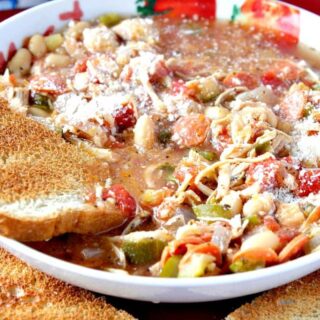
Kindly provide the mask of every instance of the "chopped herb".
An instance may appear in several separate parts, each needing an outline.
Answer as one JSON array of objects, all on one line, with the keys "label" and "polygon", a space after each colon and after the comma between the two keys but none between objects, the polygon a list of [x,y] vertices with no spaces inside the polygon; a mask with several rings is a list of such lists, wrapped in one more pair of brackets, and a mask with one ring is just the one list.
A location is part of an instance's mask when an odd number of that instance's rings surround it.
[{"label": "chopped herb", "polygon": [[195,151],[205,159],[209,161],[216,161],[220,158],[218,156],[215,152],[211,151],[201,150],[197,150]]},{"label": "chopped herb", "polygon": [[218,204],[200,204],[202,205],[193,206],[193,210],[197,217],[200,218],[206,218],[204,217],[215,218],[219,217],[228,219],[232,218],[232,214],[230,208],[227,206],[222,205]]},{"label": "chopped herb", "polygon": [[158,139],[161,144],[166,144],[164,145],[168,144],[171,140],[172,135],[171,131],[167,130],[161,130],[158,135]]}]

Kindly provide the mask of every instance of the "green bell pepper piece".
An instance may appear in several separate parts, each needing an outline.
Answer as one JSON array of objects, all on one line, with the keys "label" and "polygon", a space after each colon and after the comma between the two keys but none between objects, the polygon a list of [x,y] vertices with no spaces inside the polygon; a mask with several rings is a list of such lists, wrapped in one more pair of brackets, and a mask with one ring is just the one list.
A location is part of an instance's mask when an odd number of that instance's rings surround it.
[{"label": "green bell pepper piece", "polygon": [[232,272],[236,273],[250,271],[263,268],[265,267],[265,263],[262,261],[252,261],[245,259],[239,259],[230,265],[229,268]]},{"label": "green bell pepper piece", "polygon": [[174,278],[178,277],[179,268],[179,264],[181,260],[182,256],[180,255],[174,255],[169,258],[165,264],[160,274],[160,277],[165,277]]},{"label": "green bell pepper piece", "polygon": [[202,205],[193,206],[193,210],[197,217],[210,217],[214,218],[218,217],[230,219],[232,216],[231,210],[226,206],[218,204],[200,204]]},{"label": "green bell pepper piece", "polygon": [[160,259],[162,251],[167,244],[166,242],[156,239],[151,238],[148,238],[137,241],[123,241],[122,248],[129,262],[135,265],[144,265],[149,264],[155,262]]},{"label": "green bell pepper piece", "polygon": [[105,14],[99,17],[99,19],[98,19],[100,23],[108,27],[111,27],[117,24],[121,21],[121,16],[115,13],[107,13],[109,14]]}]

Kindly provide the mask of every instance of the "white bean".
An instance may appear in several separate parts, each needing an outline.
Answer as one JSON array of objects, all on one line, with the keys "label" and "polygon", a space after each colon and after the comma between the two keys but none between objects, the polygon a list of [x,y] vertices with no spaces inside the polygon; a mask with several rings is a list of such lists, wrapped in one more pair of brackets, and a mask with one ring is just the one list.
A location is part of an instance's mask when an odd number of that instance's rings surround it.
[{"label": "white bean", "polygon": [[263,194],[259,194],[255,195],[244,204],[243,211],[244,216],[248,217],[254,215],[265,215],[274,211],[275,207],[272,197],[269,194],[265,193]]},{"label": "white bean", "polygon": [[213,120],[217,120],[225,118],[230,112],[227,108],[222,107],[218,107],[214,106],[216,107],[207,107],[205,110],[205,114],[209,119]]},{"label": "white bean", "polygon": [[153,147],[155,139],[155,129],[153,121],[151,117],[147,115],[142,115],[138,120],[135,127],[134,132],[134,140],[135,144],[138,148],[143,150],[147,149],[151,149]]},{"label": "white bean", "polygon": [[281,203],[278,207],[277,211],[276,216],[280,224],[287,227],[297,228],[300,227],[305,220],[304,214],[302,212],[298,204],[294,203]]},{"label": "white bean", "polygon": [[28,49],[22,48],[20,48],[13,57],[8,64],[9,71],[17,75],[26,75],[29,73],[31,66],[32,60],[32,56]]},{"label": "white bean", "polygon": [[224,205],[230,207],[230,210],[233,215],[235,215],[241,213],[242,209],[242,201],[238,193],[234,191],[231,190],[226,196],[225,195],[220,203],[222,205]]},{"label": "white bean", "polygon": [[107,28],[103,26],[99,26],[101,27],[92,28],[88,28],[83,31],[83,43],[86,49],[90,52],[104,52],[112,50],[115,50],[119,45],[117,38],[114,32]]},{"label": "white bean", "polygon": [[265,230],[265,231],[260,232],[253,235],[248,238],[242,243],[241,250],[242,251],[254,248],[270,248],[274,250],[275,250],[279,247],[280,243],[279,238],[276,234],[269,230]]},{"label": "white bean", "polygon": [[45,59],[45,65],[48,67],[64,67],[68,66],[71,62],[71,60],[69,56],[60,54],[50,53]]},{"label": "white bean", "polygon": [[41,58],[42,57],[46,54],[47,50],[47,45],[46,47],[45,38],[41,35],[37,34],[33,36],[32,36],[29,42],[28,48],[31,53],[37,58]]},{"label": "white bean", "polygon": [[71,25],[66,31],[66,36],[71,37],[77,40],[80,40],[82,36],[83,30],[90,27],[90,25],[88,22],[84,21],[79,21],[81,22],[76,22]]}]

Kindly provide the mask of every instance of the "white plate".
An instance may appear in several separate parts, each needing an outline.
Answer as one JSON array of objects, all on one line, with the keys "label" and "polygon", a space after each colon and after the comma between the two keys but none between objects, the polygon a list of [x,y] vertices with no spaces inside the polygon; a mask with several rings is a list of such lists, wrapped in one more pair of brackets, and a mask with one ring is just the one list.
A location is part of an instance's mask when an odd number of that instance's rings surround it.
[{"label": "white plate", "polygon": [[[77,286],[101,293],[119,297],[156,302],[197,302],[219,300],[256,293],[276,287],[297,279],[320,268],[320,256],[318,252],[281,265],[246,273],[194,279],[165,279],[123,275],[99,271],[79,266],[48,256],[11,239],[0,237],[0,244],[9,251],[34,267],[57,278]],[[71,0],[56,0],[22,13],[0,24],[0,53],[6,58],[10,43],[14,43],[18,48],[25,37],[38,32],[43,32],[52,24],[57,29],[62,27],[66,22],[59,19],[59,14],[66,11],[71,11],[75,1]],[[91,19],[105,12],[116,12],[127,15],[136,13],[135,0],[129,0],[115,1],[111,0],[79,0],[85,19]],[[320,44],[316,30],[320,30],[320,17],[300,9],[300,41],[315,48],[320,49]],[[225,19],[230,17],[233,6],[242,4],[244,0],[218,0],[217,5],[217,17]]]}]

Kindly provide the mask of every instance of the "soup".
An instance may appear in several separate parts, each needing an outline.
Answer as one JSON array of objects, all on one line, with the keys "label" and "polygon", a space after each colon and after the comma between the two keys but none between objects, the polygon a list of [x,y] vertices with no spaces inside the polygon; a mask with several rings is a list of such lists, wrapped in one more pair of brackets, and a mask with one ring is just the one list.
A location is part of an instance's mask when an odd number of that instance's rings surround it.
[{"label": "soup", "polygon": [[8,72],[2,77],[20,91],[20,97],[11,101],[12,107],[56,130],[69,142],[81,145],[109,164],[109,179],[87,192],[86,202],[102,207],[108,201],[115,203],[130,218],[125,225],[98,235],[84,235],[68,234],[45,242],[29,243],[32,247],[56,257],[82,265],[107,271],[159,277],[199,277],[254,270],[285,262],[305,254],[319,250],[319,177],[320,88],[317,66],[319,62],[316,54],[311,60],[307,50],[280,43],[275,35],[267,31],[225,22],[196,19],[134,18],[121,20],[117,15],[106,15],[93,22],[72,22],[63,32],[45,37],[37,35],[26,40],[25,49],[20,49],[8,64]]}]

